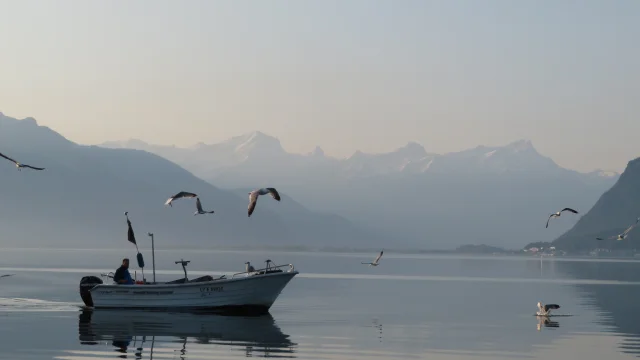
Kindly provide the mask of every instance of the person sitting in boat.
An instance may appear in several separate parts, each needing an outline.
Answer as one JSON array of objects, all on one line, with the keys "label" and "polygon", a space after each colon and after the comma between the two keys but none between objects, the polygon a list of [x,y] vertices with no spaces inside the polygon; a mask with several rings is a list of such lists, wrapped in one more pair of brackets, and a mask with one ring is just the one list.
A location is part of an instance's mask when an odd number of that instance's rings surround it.
[{"label": "person sitting in boat", "polygon": [[134,282],[130,275],[129,271],[128,270],[129,264],[129,260],[130,259],[127,258],[123,259],[122,264],[116,271],[113,278],[114,282],[118,284],[134,284]]}]

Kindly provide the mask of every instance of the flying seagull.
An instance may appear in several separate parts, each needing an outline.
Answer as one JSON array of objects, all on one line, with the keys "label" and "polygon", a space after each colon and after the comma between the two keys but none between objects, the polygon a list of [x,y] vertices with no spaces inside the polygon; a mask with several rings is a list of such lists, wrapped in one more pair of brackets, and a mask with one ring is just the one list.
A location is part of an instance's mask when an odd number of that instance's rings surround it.
[{"label": "flying seagull", "polygon": [[250,217],[254,210],[256,206],[257,200],[260,195],[270,194],[275,200],[280,201],[281,199],[279,194],[275,188],[261,188],[253,191],[249,193],[249,197],[248,216]]},{"label": "flying seagull", "polygon": [[194,215],[212,213],[214,213],[214,211],[204,211],[201,204],[199,197],[196,197],[196,204],[197,210],[198,211],[194,212]]},{"label": "flying seagull", "polygon": [[171,203],[175,200],[182,198],[190,198],[197,197],[197,195],[193,193],[182,191],[170,197],[165,203],[165,205],[173,206],[172,205]]},{"label": "flying seagull", "polygon": [[373,262],[368,262],[370,263],[364,262],[360,263],[362,264],[368,264],[370,266],[377,266],[379,265],[379,261],[381,258],[383,254],[383,251],[381,251],[378,256],[377,256]]},{"label": "flying seagull", "polygon": [[539,302],[537,304],[538,309],[539,309],[537,313],[538,316],[546,316],[550,315],[550,311],[555,309],[559,309],[560,307],[559,305],[555,304],[548,304],[544,305]]},{"label": "flying seagull", "polygon": [[560,217],[562,212],[567,211],[571,212],[575,214],[578,214],[578,211],[575,210],[570,208],[565,208],[560,211],[557,212],[550,215],[546,224],[546,228],[548,228],[549,223],[550,219],[556,217]]},{"label": "flying seagull", "polygon": [[[628,228],[622,233],[616,236],[612,236],[606,239],[607,240],[616,240],[620,241],[625,239],[633,228],[637,226],[638,222],[640,221],[640,217],[636,220],[635,224],[632,225]],[[597,240],[606,240],[603,238],[599,238],[598,236]]]},{"label": "flying seagull", "polygon": [[44,170],[44,168],[35,167],[30,165],[24,164],[21,163],[1,153],[0,152],[0,157],[2,157],[14,163],[18,169],[19,170],[21,170],[23,168],[28,168],[36,170]]},{"label": "flying seagull", "polygon": [[3,275],[0,275],[0,278],[3,278],[15,275],[16,274],[7,274]]}]

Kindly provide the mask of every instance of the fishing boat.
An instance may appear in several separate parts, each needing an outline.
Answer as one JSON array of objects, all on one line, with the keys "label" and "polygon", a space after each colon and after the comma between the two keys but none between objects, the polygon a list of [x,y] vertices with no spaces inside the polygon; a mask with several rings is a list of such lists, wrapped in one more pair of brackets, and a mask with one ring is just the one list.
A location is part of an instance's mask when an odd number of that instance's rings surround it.
[{"label": "fishing boat", "polygon": [[[97,276],[86,276],[81,279],[79,287],[81,297],[85,305],[90,308],[173,310],[199,310],[219,312],[267,313],[289,281],[298,273],[292,264],[280,265],[273,265],[271,260],[266,260],[266,267],[256,270],[247,262],[244,272],[236,273],[228,277],[224,275],[216,278],[208,275],[189,280],[186,267],[191,262],[183,259],[174,262],[183,266],[184,277],[173,281],[155,282],[155,262],[153,240],[153,234],[149,233],[152,240],[153,272],[153,281],[147,282],[146,279],[136,284],[127,284],[107,283]],[[131,224],[127,215],[127,222],[129,227],[128,240],[137,245]],[[139,267],[144,270],[144,260],[138,249],[137,259]],[[113,279],[111,274],[102,274],[102,278]]]},{"label": "fishing boat", "polygon": [[298,273],[292,264],[275,266],[267,262],[267,268],[233,274],[229,277],[223,276],[216,278],[208,275],[192,279],[188,279],[185,266],[189,262],[183,260],[176,262],[183,265],[186,277],[168,282],[157,282],[127,285],[119,284],[105,284],[100,277],[88,276],[82,279],[80,285],[80,294],[86,306],[95,308],[140,309],[170,309],[201,310],[255,313],[266,313],[292,278]]}]

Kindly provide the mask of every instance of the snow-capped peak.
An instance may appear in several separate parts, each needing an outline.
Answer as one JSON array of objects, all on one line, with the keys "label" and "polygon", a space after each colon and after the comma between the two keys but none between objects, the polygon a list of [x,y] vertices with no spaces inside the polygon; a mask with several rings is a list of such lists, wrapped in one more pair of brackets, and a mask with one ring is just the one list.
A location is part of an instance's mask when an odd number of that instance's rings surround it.
[{"label": "snow-capped peak", "polygon": [[530,140],[522,139],[517,141],[516,141],[509,144],[504,147],[508,149],[509,149],[515,152],[520,152],[534,149],[532,142]]},{"label": "snow-capped peak", "polygon": [[268,135],[259,131],[256,131],[233,137],[221,143],[220,144],[238,151],[247,146],[257,144],[268,144],[273,145],[280,146],[280,141],[276,138]]},{"label": "snow-capped peak", "polygon": [[360,150],[356,150],[348,159],[355,159],[366,156],[365,155],[365,153]]},{"label": "snow-capped peak", "polygon": [[412,158],[419,158],[424,157],[427,153],[423,146],[420,144],[416,142],[408,142],[405,146],[398,149],[396,151]]},{"label": "snow-capped peak", "polygon": [[239,140],[236,146],[235,145],[235,150],[238,151],[244,147],[259,141],[264,138],[269,138],[269,137],[262,133],[258,131],[255,131],[250,133],[241,136],[235,139]]},{"label": "snow-capped peak", "polygon": [[484,154],[484,157],[487,158],[491,157],[497,150],[493,150],[491,151],[490,151]]},{"label": "snow-capped peak", "polygon": [[246,157],[247,159],[254,156],[262,158],[267,157],[271,157],[285,152],[277,138],[267,135],[259,131],[255,131],[247,134],[232,138],[227,143],[231,148],[234,153],[242,157]]},{"label": "snow-capped peak", "polygon": [[104,142],[99,145],[100,146],[108,148],[125,148],[142,150],[147,148],[150,144],[138,139],[130,138],[132,139],[124,140],[108,141]]},{"label": "snow-capped peak", "polygon": [[618,172],[612,171],[608,171],[600,169],[598,169],[591,172],[589,173],[597,176],[609,178],[618,176],[619,174]]},{"label": "snow-capped peak", "polygon": [[316,146],[312,152],[311,151],[310,155],[315,156],[323,157],[325,154],[323,150],[320,146]]}]

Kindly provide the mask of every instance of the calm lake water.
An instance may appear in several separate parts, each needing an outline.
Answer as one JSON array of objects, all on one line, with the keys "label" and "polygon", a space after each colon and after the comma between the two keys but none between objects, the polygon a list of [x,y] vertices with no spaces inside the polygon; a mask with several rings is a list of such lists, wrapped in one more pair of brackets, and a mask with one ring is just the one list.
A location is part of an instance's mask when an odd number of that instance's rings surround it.
[{"label": "calm lake water", "polygon": [[[184,250],[156,251],[157,280],[171,280],[180,277],[182,270],[173,263],[181,258],[192,261],[188,268],[190,275],[240,272],[246,260],[258,267],[268,258],[279,264],[293,263],[300,272],[284,290],[267,317],[247,317],[119,311],[83,311],[77,285],[81,277],[115,270],[124,256],[130,257],[135,263],[135,253],[129,250],[49,250],[3,249],[0,253],[0,274],[15,273],[12,277],[0,278],[0,357],[15,359],[229,359],[247,357],[266,357],[312,359],[494,359],[498,358],[567,359],[613,359],[636,358],[640,353],[640,262],[501,257],[427,256],[396,255],[386,252],[378,268],[361,265],[360,261],[371,261],[377,254],[350,254],[190,251]],[[534,316],[537,301],[560,304],[561,308],[545,324]],[[143,249],[147,266],[151,266],[151,253]],[[149,268],[144,273],[149,280],[152,274]]]}]

